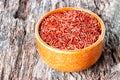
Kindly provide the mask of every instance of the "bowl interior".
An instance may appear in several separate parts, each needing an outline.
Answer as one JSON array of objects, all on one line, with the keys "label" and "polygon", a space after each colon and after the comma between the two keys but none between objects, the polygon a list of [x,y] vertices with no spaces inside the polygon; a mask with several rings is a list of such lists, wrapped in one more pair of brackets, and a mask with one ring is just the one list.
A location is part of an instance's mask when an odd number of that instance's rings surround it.
[{"label": "bowl interior", "polygon": [[[36,37],[38,40],[41,45],[42,43],[42,45],[50,50],[62,53],[65,52],[66,53],[80,51],[93,48],[94,47],[100,43],[102,41],[103,41],[105,33],[105,29],[103,21],[102,22],[101,18],[91,11],[85,9],[79,8],[67,7],[65,8],[59,8],[51,11],[47,13],[43,16],[42,17],[38,22],[36,26],[35,32],[36,36]],[[39,28],[42,21],[44,19],[51,14],[58,12],[60,12],[64,10],[78,10],[86,12],[92,15],[97,19],[100,24],[101,30],[101,34],[99,36],[98,40],[96,42],[89,46],[81,49],[71,50],[63,50],[56,48],[52,48],[54,47],[50,46],[45,42],[41,39],[39,32]]]}]

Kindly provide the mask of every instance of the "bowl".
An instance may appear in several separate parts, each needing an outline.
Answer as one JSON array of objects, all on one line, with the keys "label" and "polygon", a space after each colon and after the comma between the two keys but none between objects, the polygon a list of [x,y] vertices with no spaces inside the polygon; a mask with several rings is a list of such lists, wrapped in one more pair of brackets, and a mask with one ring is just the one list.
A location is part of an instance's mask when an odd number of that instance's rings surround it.
[{"label": "bowl", "polygon": [[[51,67],[57,70],[65,72],[69,72],[80,71],[88,68],[94,64],[100,57],[101,56],[104,43],[105,29],[103,21],[102,22],[101,18],[91,11],[85,9],[79,8],[70,7],[67,7],[63,8],[59,8],[51,11],[47,13],[43,16],[40,19],[37,23],[35,29],[36,41],[38,53],[39,53],[41,57],[45,62],[47,64]],[[74,50],[61,50],[48,45],[48,44],[41,39],[39,32],[39,28],[42,21],[44,19],[51,14],[62,11],[64,10],[78,10],[86,12],[92,15],[97,19],[100,24],[101,30],[101,34],[99,36],[98,40],[94,43],[88,47],[82,49]]]}]

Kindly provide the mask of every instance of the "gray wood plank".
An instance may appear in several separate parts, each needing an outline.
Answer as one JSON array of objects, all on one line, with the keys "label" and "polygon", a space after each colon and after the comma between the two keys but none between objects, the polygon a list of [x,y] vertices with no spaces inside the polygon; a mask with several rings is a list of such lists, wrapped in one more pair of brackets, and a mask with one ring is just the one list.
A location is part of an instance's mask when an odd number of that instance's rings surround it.
[{"label": "gray wood plank", "polygon": [[[120,0],[0,0],[0,80],[120,80],[120,4],[119,6]],[[69,73],[61,72],[55,70],[46,65],[39,55],[36,48],[35,37],[34,28],[35,30],[35,25],[42,15],[43,15],[49,11],[61,7],[75,7],[88,9],[94,12],[100,16],[103,20],[105,24],[106,30],[105,42],[105,46],[101,57],[97,62],[97,63],[88,69],[83,71],[77,72],[73,72]]]}]

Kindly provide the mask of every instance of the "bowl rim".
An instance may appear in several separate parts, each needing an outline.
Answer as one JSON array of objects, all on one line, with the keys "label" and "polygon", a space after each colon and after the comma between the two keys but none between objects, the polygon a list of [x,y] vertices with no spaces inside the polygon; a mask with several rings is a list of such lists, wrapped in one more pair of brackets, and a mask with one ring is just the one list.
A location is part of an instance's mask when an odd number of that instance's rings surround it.
[{"label": "bowl rim", "polygon": [[[39,42],[40,44],[52,51],[62,53],[68,54],[66,53],[71,54],[75,53],[73,52],[78,52],[85,51],[89,49],[93,49],[92,48],[97,46],[101,41],[103,41],[105,34],[105,28],[104,24],[102,20],[98,15],[91,11],[87,9],[72,7],[65,7],[61,8],[58,8],[50,11],[43,15],[38,21],[35,27],[35,34],[36,38]],[[63,10],[78,10],[86,12],[92,15],[97,19],[101,26],[101,35],[100,33],[99,37],[96,42],[95,42],[89,46],[81,49],[71,50],[63,50],[65,49],[62,50],[58,48],[55,48],[49,45],[45,42],[44,42],[40,36],[39,31],[39,26],[41,23],[41,21],[51,14],[57,12],[62,11]]]}]

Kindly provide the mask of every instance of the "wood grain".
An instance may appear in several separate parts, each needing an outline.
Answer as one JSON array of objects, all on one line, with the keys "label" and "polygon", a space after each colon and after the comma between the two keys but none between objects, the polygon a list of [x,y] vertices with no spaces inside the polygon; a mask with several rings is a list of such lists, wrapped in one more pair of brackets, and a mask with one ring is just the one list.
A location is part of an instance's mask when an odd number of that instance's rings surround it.
[{"label": "wood grain", "polygon": [[[120,80],[120,4],[119,6],[120,0],[0,0],[0,80]],[[100,16],[103,20],[106,28],[105,45],[102,56],[101,57],[97,63],[88,69],[83,71],[79,72],[66,73],[57,71],[53,69],[46,65],[39,55],[37,51],[35,40],[35,25],[42,15],[43,15],[47,12],[54,9],[58,8],[61,7],[78,7],[88,9],[94,12]]]}]

